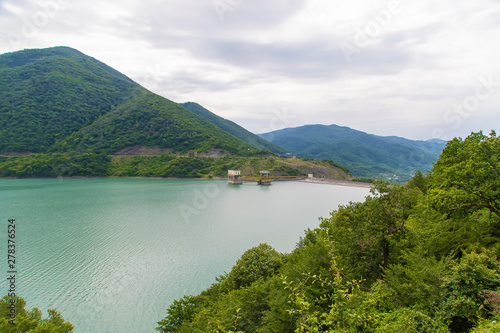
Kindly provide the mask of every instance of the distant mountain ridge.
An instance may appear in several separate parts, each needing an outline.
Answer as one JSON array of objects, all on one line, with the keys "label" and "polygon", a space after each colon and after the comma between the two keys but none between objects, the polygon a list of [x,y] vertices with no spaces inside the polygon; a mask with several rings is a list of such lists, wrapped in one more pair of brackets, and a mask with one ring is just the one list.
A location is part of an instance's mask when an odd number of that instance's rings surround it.
[{"label": "distant mountain ridge", "polygon": [[417,170],[424,172],[431,169],[433,165],[446,145],[445,141],[438,140],[416,141],[393,136],[387,137],[377,136],[349,128],[336,125],[306,125],[302,127],[288,128],[258,135],[288,150],[289,152],[304,158],[329,159],[348,168],[356,176],[362,177],[385,178],[395,176],[407,179]]},{"label": "distant mountain ridge", "polygon": [[239,125],[229,120],[223,118],[213,113],[197,103],[191,102],[187,102],[185,103],[180,103],[180,105],[211,122],[213,124],[225,131],[237,137],[250,144],[256,149],[269,151],[278,154],[286,153],[285,149],[274,144],[264,139],[257,135],[250,132]]}]

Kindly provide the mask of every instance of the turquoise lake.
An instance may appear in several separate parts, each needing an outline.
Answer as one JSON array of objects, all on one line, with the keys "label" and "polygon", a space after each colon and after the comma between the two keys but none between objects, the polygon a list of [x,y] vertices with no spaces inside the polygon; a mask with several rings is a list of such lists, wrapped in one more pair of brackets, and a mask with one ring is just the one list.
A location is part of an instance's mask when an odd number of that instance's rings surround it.
[{"label": "turquoise lake", "polygon": [[[26,299],[28,308],[39,307],[45,318],[48,308],[56,308],[66,319],[74,324],[76,333],[129,333],[155,332],[156,323],[166,315],[165,310],[173,300],[188,294],[197,294],[214,283],[217,276],[229,271],[239,257],[248,249],[265,242],[281,252],[291,252],[306,229],[318,227],[318,217],[325,217],[340,204],[346,204],[350,201],[363,201],[370,189],[365,188],[294,182],[275,182],[270,186],[261,186],[251,183],[235,186],[221,180],[122,179],[0,179],[0,252],[2,275],[7,275],[7,225],[10,218],[16,219],[16,258],[17,270],[16,293]],[[7,282],[5,277],[0,284],[1,295],[7,295]]]}]

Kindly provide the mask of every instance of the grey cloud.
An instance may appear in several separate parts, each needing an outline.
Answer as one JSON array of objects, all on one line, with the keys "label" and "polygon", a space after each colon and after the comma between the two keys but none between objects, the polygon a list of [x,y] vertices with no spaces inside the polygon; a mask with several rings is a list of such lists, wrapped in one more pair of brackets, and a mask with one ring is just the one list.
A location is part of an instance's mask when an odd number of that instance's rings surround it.
[{"label": "grey cloud", "polygon": [[413,59],[406,49],[399,45],[404,36],[390,36],[382,42],[362,50],[352,65],[347,63],[339,45],[343,38],[332,34],[330,38],[311,36],[311,40],[291,43],[278,40],[269,44],[262,44],[245,37],[248,32],[260,31],[279,24],[302,8],[305,0],[274,0],[270,1],[258,0],[242,0],[230,11],[225,12],[224,20],[220,21],[214,6],[217,1],[228,3],[238,3],[238,1],[214,0],[204,2],[189,0],[182,3],[151,1],[138,9],[133,18],[125,18],[106,23],[103,16],[100,21],[93,23],[105,26],[107,30],[133,39],[147,41],[154,47],[160,49],[183,49],[189,52],[193,57],[220,64],[230,65],[254,71],[262,75],[274,75],[279,77],[317,80],[334,78],[345,73],[352,72],[372,75],[386,71],[396,73]]},{"label": "grey cloud", "polygon": [[352,62],[348,63],[342,52],[338,37],[330,40],[314,39],[300,43],[276,43],[268,45],[263,45],[240,41],[213,41],[207,45],[203,45],[203,49],[209,52],[204,52],[203,56],[241,67],[249,67],[267,74],[273,74],[290,78],[319,79],[330,79],[346,73],[366,74],[370,75],[384,73],[390,74],[400,72],[413,61],[413,57],[403,45],[401,45],[400,40],[385,40],[360,50],[353,58]]},{"label": "grey cloud", "polygon": [[337,65],[344,60],[336,49],[334,45],[328,45],[321,41],[309,41],[302,43],[283,43],[261,44],[242,41],[234,40],[232,41],[213,41],[208,44],[200,45],[202,49],[208,51],[203,54],[204,57],[208,57],[212,60],[250,69],[259,71],[268,75],[272,74],[285,77],[311,77],[320,78],[326,75],[330,76],[333,73],[325,74],[333,69],[333,72],[341,68]]},{"label": "grey cloud", "polygon": [[278,24],[298,11],[305,5],[306,1],[304,0],[241,0],[241,5],[234,7],[234,10],[226,12],[224,16],[224,23],[225,29],[264,29]]},{"label": "grey cloud", "polygon": [[352,63],[348,64],[342,52],[338,38],[327,40],[313,38],[308,41],[291,43],[281,42],[276,42],[269,44],[262,44],[249,41],[234,39],[229,40],[223,39],[192,38],[170,37],[167,47],[182,47],[195,57],[208,60],[211,62],[243,68],[266,75],[272,75],[294,79],[330,79],[348,72],[353,72],[373,75],[384,71],[397,72],[401,70],[413,59],[404,47],[399,45],[399,41],[394,42],[388,41],[361,50]]},{"label": "grey cloud", "polygon": [[[479,23],[480,24],[480,28],[488,30],[496,30],[500,29],[500,25],[497,23],[500,22],[500,7],[499,9],[486,13]],[[498,2],[496,0],[494,4],[498,6]]]},{"label": "grey cloud", "polygon": [[[241,0],[237,1],[219,0],[200,1],[196,0],[186,0],[181,3],[172,1],[166,2],[152,1],[151,5],[143,6],[137,10],[136,16],[149,23],[154,30],[146,37],[154,39],[167,35],[178,32],[188,36],[193,35],[208,37],[233,35],[237,37],[239,33],[248,30],[261,30],[275,26],[301,9],[306,0]],[[231,9],[224,11],[221,20],[221,11],[217,9],[220,3],[225,3]]]},{"label": "grey cloud", "polygon": [[186,92],[188,91],[192,92],[200,90],[212,92],[221,91],[225,91],[251,84],[254,80],[250,78],[240,79],[234,80],[229,82],[225,81],[217,81],[205,79],[200,74],[190,73],[182,70],[171,74],[168,78],[164,79],[160,84],[161,90],[166,91]]}]

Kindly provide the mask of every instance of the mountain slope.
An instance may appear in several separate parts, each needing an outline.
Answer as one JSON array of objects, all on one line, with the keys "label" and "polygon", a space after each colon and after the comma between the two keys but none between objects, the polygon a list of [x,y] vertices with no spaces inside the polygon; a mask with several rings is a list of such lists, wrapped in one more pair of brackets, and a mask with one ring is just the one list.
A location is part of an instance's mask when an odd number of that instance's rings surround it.
[{"label": "mountain slope", "polygon": [[408,178],[417,170],[426,171],[432,169],[432,163],[436,161],[445,145],[445,142],[432,140],[428,141],[414,141],[397,137],[382,137],[335,125],[309,125],[295,128],[289,128],[268,133],[260,134],[260,136],[276,144],[301,157],[321,159],[329,159],[350,169],[355,176],[381,178],[396,174],[404,179]]},{"label": "mountain slope", "polygon": [[54,48],[43,50],[29,50],[0,55],[0,152],[21,151],[44,152],[59,139],[91,123],[128,97],[138,86],[124,76],[121,77],[108,67],[101,63],[74,50],[67,48]]},{"label": "mountain slope", "polygon": [[46,49],[28,50],[0,55],[0,153],[15,152],[52,152],[76,150],[83,151],[100,151],[110,154],[129,145],[158,146],[176,151],[196,150],[207,151],[213,148],[220,148],[235,154],[246,154],[250,151],[255,151],[253,147],[175,103],[169,100],[153,94],[112,68],[76,50],[66,47],[57,47]]},{"label": "mountain slope", "polygon": [[141,91],[103,116],[87,127],[81,129],[55,145],[55,150],[101,151],[110,154],[114,153],[124,148],[139,145],[150,147],[157,146],[161,148],[171,148],[175,151],[208,151],[213,148],[219,148],[237,155],[254,148],[248,144],[212,124],[203,118],[188,111],[174,102],[147,91]]},{"label": "mountain slope", "polygon": [[219,116],[213,113],[197,103],[191,102],[187,102],[179,104],[194,113],[204,118],[223,130],[239,138],[248,143],[258,150],[266,150],[278,154],[286,153],[286,150],[254,134],[235,123]]}]

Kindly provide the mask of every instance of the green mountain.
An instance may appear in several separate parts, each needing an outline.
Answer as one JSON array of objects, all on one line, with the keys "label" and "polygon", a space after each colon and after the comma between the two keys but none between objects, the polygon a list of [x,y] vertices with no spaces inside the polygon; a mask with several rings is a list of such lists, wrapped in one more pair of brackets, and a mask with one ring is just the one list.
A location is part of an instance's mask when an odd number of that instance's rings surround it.
[{"label": "green mountain", "polygon": [[240,155],[254,148],[243,141],[220,129],[204,119],[188,111],[177,104],[171,101],[147,91],[142,91],[96,120],[92,125],[83,128],[54,145],[54,150],[102,151],[108,154],[112,154],[122,149],[139,145],[149,147],[172,148],[177,151],[184,152],[189,150],[207,152],[215,147],[236,155]]},{"label": "green mountain", "polygon": [[47,49],[27,50],[0,55],[0,153],[36,152],[35,153],[72,151],[113,153],[129,146],[141,146],[167,148],[183,152],[190,150],[206,152],[213,148],[221,149],[236,155],[247,154],[255,149],[252,146],[219,128],[203,118],[196,115],[174,102],[150,92],[110,67],[76,50],[66,47],[57,47]]},{"label": "green mountain", "polygon": [[348,168],[355,175],[361,177],[384,178],[396,175],[402,180],[407,180],[417,170],[425,171],[430,170],[445,146],[445,142],[440,140],[415,141],[397,137],[383,137],[369,134],[346,127],[334,125],[308,125],[300,127],[284,129],[259,135],[262,137],[286,149],[290,152],[304,158],[329,159]]},{"label": "green mountain", "polygon": [[198,115],[204,118],[223,130],[239,138],[248,143],[258,150],[264,150],[279,154],[286,153],[286,150],[254,134],[235,123],[229,120],[223,118],[213,113],[197,103],[191,102],[184,103],[181,103],[180,105]]},{"label": "green mountain", "polygon": [[129,79],[94,59],[86,56],[76,50],[64,47],[36,50],[28,50],[0,55],[0,152],[43,152],[48,150],[55,142],[92,123],[131,95],[139,87]]}]

